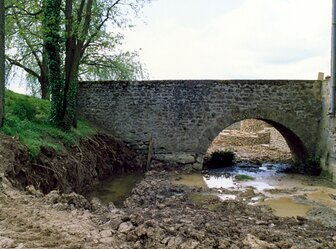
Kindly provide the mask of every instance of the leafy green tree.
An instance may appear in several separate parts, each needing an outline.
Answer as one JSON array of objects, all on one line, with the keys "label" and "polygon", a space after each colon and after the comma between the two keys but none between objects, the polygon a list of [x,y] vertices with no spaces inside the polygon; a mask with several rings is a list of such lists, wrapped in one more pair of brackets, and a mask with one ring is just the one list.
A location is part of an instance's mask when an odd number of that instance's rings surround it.
[{"label": "leafy green tree", "polygon": [[44,7],[43,30],[44,43],[48,61],[48,75],[50,84],[51,98],[51,117],[53,122],[58,126],[62,126],[63,121],[62,112],[62,105],[64,78],[63,73],[61,67],[62,63],[61,58],[61,48],[62,40],[60,32],[61,16],[60,18],[61,6],[61,0],[43,0]]},{"label": "leafy green tree", "polygon": [[[132,80],[144,78],[143,70],[136,52],[125,52],[121,51],[120,46],[123,40],[123,36],[119,33],[109,31],[114,27],[121,28],[126,27],[131,22],[126,18],[130,11],[138,11],[147,0],[122,0],[118,1],[104,0],[93,0],[90,7],[90,1],[78,0],[63,0],[61,7],[61,30],[62,36],[66,43],[62,43],[62,57],[63,59],[62,68],[72,64],[66,59],[66,54],[79,55],[79,58],[73,57],[73,62],[79,59],[78,74],[78,78],[82,80],[94,80],[98,79],[105,80]],[[43,40],[41,30],[41,21],[43,17],[43,1],[37,0],[25,1],[27,0],[7,0],[7,36],[6,43],[8,51],[6,57],[8,63],[16,68],[22,68],[26,73],[26,79],[28,84],[32,91],[39,89],[40,94],[42,98],[49,99],[49,84],[46,52],[43,45]],[[85,22],[89,23],[89,26],[85,28]],[[86,37],[81,36],[86,33]],[[72,77],[69,73],[67,77]]]},{"label": "leafy green tree", "polygon": [[[48,61],[48,73],[51,91],[52,105],[52,118],[55,124],[69,130],[72,126],[76,127],[77,91],[81,68],[81,63],[86,61],[85,68],[88,76],[94,72],[101,72],[103,67],[98,66],[103,64],[105,58],[109,63],[109,70],[114,69],[118,69],[122,72],[120,75],[128,75],[123,72],[128,71],[134,74],[138,72],[130,63],[124,63],[123,58],[134,58],[134,54],[127,53],[117,56],[117,62],[111,63],[111,54],[106,56],[101,56],[95,60],[86,56],[87,51],[96,47],[96,50],[102,44],[105,49],[108,45],[106,27],[109,24],[117,25],[119,28],[125,26],[127,22],[124,11],[126,5],[134,9],[138,8],[146,0],[118,0],[114,1],[104,0],[65,0],[64,5],[64,14],[63,23],[60,15],[61,9],[61,0],[56,1],[44,0],[43,23],[43,31],[44,43]],[[60,60],[61,48],[63,44],[59,36],[61,24],[64,26],[64,82],[61,88],[59,83],[61,78],[60,70],[62,63]]]},{"label": "leafy green tree", "polygon": [[4,0],[0,0],[0,127],[2,127],[4,118],[4,102],[5,82],[5,57],[4,59],[5,51],[5,11]]},{"label": "leafy green tree", "polygon": [[6,3],[7,14],[6,31],[7,34],[6,39],[6,48],[7,46],[6,60],[12,69],[16,67],[20,68],[26,72],[26,79],[29,87],[35,91],[37,82],[39,83],[39,93],[43,99],[49,99],[49,87],[46,54],[43,44],[41,29],[42,23],[42,2],[37,0],[28,1],[18,0],[7,0]]}]

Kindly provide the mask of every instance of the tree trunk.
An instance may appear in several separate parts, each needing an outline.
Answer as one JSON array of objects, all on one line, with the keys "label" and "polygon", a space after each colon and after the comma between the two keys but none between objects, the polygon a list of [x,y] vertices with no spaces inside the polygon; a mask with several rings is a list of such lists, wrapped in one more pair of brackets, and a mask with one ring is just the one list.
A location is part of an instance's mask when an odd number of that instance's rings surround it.
[{"label": "tree trunk", "polygon": [[[72,0],[67,0],[65,6],[66,30],[67,37],[66,42],[65,74],[64,95],[63,101],[64,121],[65,128],[70,129],[72,125],[73,127],[77,127],[77,101],[78,79],[78,74],[80,61],[83,54],[85,37],[87,37],[91,21],[92,12],[93,4],[93,0],[88,0],[86,4],[85,12],[84,16],[85,16],[83,25],[79,31],[74,36],[73,21]],[[81,19],[82,11],[84,10],[84,6],[85,1],[82,0],[81,9],[79,14],[79,18]]]},{"label": "tree trunk", "polygon": [[62,98],[63,92],[64,78],[61,67],[61,47],[62,39],[60,35],[60,24],[61,16],[60,18],[61,6],[61,0],[44,0],[43,3],[44,7],[43,30],[43,34],[44,42],[48,60],[48,77],[50,85],[51,101],[51,117],[52,121],[55,125],[59,127],[63,127],[63,119],[62,115],[63,111]]},{"label": "tree trunk", "polygon": [[43,50],[41,67],[40,70],[41,71],[40,75],[39,80],[41,91],[41,98],[43,99],[50,100],[50,90],[48,74],[47,54],[47,53],[44,46]]},{"label": "tree trunk", "polygon": [[49,86],[48,79],[46,75],[41,75],[40,79],[39,77],[39,81],[41,92],[41,98],[46,100],[50,100]]},{"label": "tree trunk", "polygon": [[67,0],[65,6],[66,31],[66,45],[65,68],[65,80],[64,84],[63,107],[63,114],[64,128],[69,129],[73,126],[74,115],[72,110],[73,102],[74,95],[76,95],[73,88],[75,78],[77,74],[78,69],[76,67],[77,55],[77,51],[78,45],[76,44],[76,40],[73,27],[73,13],[72,0]]},{"label": "tree trunk", "polygon": [[3,125],[4,117],[4,108],[5,100],[4,102],[5,86],[5,11],[4,0],[0,0],[0,127],[4,126]]}]

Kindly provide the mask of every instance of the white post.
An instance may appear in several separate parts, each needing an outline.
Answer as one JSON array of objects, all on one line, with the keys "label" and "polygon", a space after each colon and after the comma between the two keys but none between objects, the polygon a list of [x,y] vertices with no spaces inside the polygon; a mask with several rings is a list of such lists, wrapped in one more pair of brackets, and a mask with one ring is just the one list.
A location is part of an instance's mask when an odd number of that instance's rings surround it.
[{"label": "white post", "polygon": [[330,113],[331,115],[335,115],[335,95],[336,75],[336,0],[333,0],[332,3],[332,38],[331,43],[332,41],[331,48],[331,84],[330,103]]}]

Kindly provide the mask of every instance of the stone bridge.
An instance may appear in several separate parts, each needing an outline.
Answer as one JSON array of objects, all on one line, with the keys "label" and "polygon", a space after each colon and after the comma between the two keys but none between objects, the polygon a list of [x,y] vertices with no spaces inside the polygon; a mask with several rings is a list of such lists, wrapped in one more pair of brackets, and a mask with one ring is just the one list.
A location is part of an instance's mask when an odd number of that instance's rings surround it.
[{"label": "stone bridge", "polygon": [[79,106],[80,114],[97,126],[104,129],[133,147],[147,153],[149,140],[153,139],[154,145],[154,157],[161,159],[175,161],[198,166],[202,163],[203,157],[209,146],[217,135],[224,129],[234,123],[246,119],[259,119],[272,125],[284,136],[296,161],[301,162],[306,158],[317,153],[317,145],[319,137],[319,125],[322,113],[321,87],[322,81],[294,80],[230,80],[226,81],[208,80],[181,80],[177,81],[147,81],[125,82],[81,82],[79,92]]}]

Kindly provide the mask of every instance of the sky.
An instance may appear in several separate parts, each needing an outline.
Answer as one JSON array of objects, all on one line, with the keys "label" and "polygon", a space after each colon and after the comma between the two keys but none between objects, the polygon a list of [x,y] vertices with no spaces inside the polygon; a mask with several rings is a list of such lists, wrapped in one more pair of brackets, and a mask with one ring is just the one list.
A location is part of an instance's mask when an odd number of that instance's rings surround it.
[{"label": "sky", "polygon": [[136,22],[136,27],[126,32],[124,48],[130,50],[139,50],[140,58],[148,71],[149,79],[155,80],[164,79],[317,79],[318,72],[323,72],[328,76],[330,69],[331,20],[331,0],[153,0],[151,4],[146,5]]},{"label": "sky", "polygon": [[[151,4],[147,4],[134,22],[136,27],[125,32],[125,38],[124,49],[130,51],[137,50],[151,80],[178,79],[317,79],[318,71],[330,76],[331,12],[331,0],[152,0]],[[26,93],[25,86],[16,83],[9,86],[13,91]]]}]

